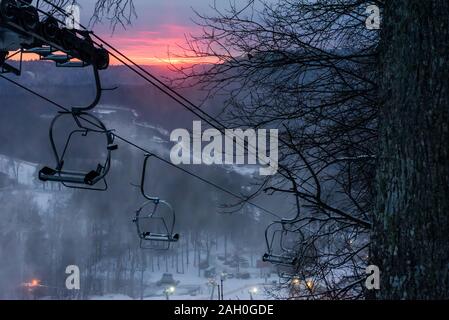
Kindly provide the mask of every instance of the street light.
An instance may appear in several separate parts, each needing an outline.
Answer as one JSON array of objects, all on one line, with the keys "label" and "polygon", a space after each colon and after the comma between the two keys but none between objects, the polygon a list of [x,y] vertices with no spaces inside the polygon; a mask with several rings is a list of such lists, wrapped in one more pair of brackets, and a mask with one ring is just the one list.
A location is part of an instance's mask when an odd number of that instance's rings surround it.
[{"label": "street light", "polygon": [[22,286],[26,288],[29,293],[32,294],[34,300],[35,298],[36,300],[36,292],[37,288],[44,287],[41,283],[41,280],[34,278],[35,279],[31,279],[31,281],[26,283],[22,283]]},{"label": "street light", "polygon": [[40,280],[36,279],[32,279],[31,283],[30,284],[31,287],[36,287],[40,285]]},{"label": "street light", "polygon": [[221,300],[224,300],[224,287],[223,289],[224,279],[225,281],[227,277],[227,273],[226,272],[222,272],[220,276],[221,288]]},{"label": "street light", "polygon": [[171,286],[169,287],[164,290],[164,294],[166,295],[166,299],[169,300],[169,296],[174,294],[176,290],[177,289],[173,286]]},{"label": "street light", "polygon": [[315,285],[313,281],[314,280],[310,280],[310,279],[306,281],[306,286],[312,293]]},{"label": "street light", "polygon": [[299,286],[300,284],[300,279],[296,277],[292,279],[292,285],[295,286]]},{"label": "street light", "polygon": [[23,284],[24,287],[33,288],[35,288],[41,286],[41,281],[37,279],[32,279],[30,282],[24,283]]},{"label": "street light", "polygon": [[256,295],[258,292],[258,288],[256,287],[251,288],[249,291],[248,291],[250,295],[250,300],[253,300],[253,295]]}]

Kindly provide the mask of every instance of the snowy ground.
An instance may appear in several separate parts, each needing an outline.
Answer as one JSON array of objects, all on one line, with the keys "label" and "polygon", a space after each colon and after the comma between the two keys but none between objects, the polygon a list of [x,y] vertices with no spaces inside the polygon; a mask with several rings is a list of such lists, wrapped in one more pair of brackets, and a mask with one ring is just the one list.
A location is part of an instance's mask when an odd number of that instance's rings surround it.
[{"label": "snowy ground", "polygon": [[[169,300],[218,300],[217,293],[218,289],[216,285],[212,294],[212,286],[205,277],[198,277],[191,274],[174,274],[174,279],[180,282],[176,287],[174,293],[169,295]],[[255,278],[246,280],[240,279],[228,279],[223,282],[225,300],[250,300],[252,298],[256,300],[265,300],[270,298],[265,289],[270,289],[271,283],[265,283],[265,279]],[[168,298],[164,292],[168,288],[165,286],[156,287],[156,283],[151,284],[145,291],[144,300],[164,300]],[[92,300],[133,300],[128,296],[120,294],[109,294],[102,296],[93,296],[89,298]],[[155,277],[160,278],[163,273],[152,273]],[[220,283],[219,278],[217,283]]]},{"label": "snowy ground", "polygon": [[[186,274],[188,275],[175,275],[175,280],[179,280],[181,282],[176,286],[176,290],[174,294],[169,296],[169,299],[178,300],[218,300],[217,292],[218,290],[217,284],[212,292],[212,286],[207,278]],[[266,285],[264,279],[253,277],[250,279],[245,280],[241,279],[228,279],[223,281],[224,299],[241,300],[251,300],[250,291],[254,292],[255,288],[257,292],[253,294],[254,299],[268,299],[264,289]],[[160,288],[157,293],[159,295],[152,297],[146,297],[146,299],[151,300],[165,299],[164,288]],[[218,276],[215,280],[220,285],[220,280]],[[193,292],[195,287],[198,288],[197,292]],[[255,275],[253,271],[251,275]],[[253,270],[257,273],[259,271]]]},{"label": "snowy ground", "polygon": [[0,172],[6,174],[10,178],[14,180],[19,184],[27,186],[34,186],[35,182],[34,178],[37,170],[37,164],[28,162],[18,159],[12,158],[8,156],[0,154]]},{"label": "snowy ground", "polygon": [[[241,264],[236,268],[224,263],[224,252],[216,247],[210,257],[209,265],[215,268],[216,277],[211,279],[205,276],[205,270],[201,270],[200,275],[197,267],[187,265],[185,273],[177,273],[173,267],[155,272],[148,270],[144,273],[144,281],[143,300],[163,300],[167,299],[176,300],[218,300],[218,285],[221,285],[221,274],[225,272],[234,276],[223,279],[223,287],[224,299],[241,300],[248,300],[253,299],[262,300],[271,298],[267,292],[278,278],[274,275],[270,278],[261,277],[261,269],[250,267],[250,263],[255,264],[250,254],[239,254],[240,258],[244,260],[246,265]],[[37,183],[35,178],[39,165],[0,155],[0,171],[18,184],[6,187],[11,193],[25,193],[32,198],[41,213],[48,213],[53,210],[52,205],[56,198],[63,202],[70,197],[72,191],[65,189],[60,190],[59,185],[45,184]],[[133,298],[122,293],[111,292],[100,296],[90,296],[91,300],[127,300]],[[158,285],[157,283],[162,277],[164,273],[171,273],[177,285]],[[249,273],[249,279],[236,279],[239,273]],[[188,254],[192,257],[196,254],[192,251]],[[236,253],[238,249],[234,248],[232,253]],[[172,290],[167,295],[168,289]],[[259,251],[252,254],[259,254]]]},{"label": "snowy ground", "polygon": [[[143,296],[144,300],[167,300],[167,293],[170,289],[175,291],[168,294],[168,299],[173,300],[218,300],[218,285],[221,285],[220,273],[224,270],[220,263],[216,263],[217,271],[221,270],[215,278],[206,278],[201,271],[202,276],[198,276],[198,269],[192,269],[184,274],[173,273],[173,279],[178,283],[172,286],[168,285],[157,285],[157,281],[162,278],[164,272],[145,272],[146,284]],[[260,277],[260,270],[256,268],[244,268],[240,271],[250,272],[250,279],[237,279],[235,278],[223,280],[223,291],[225,300],[266,300],[271,298],[267,292],[272,286],[277,279],[274,275],[270,278],[265,279]],[[133,298],[122,294],[108,294],[101,296],[93,296],[89,298],[92,300],[129,300]],[[212,284],[213,280],[216,284]]]}]

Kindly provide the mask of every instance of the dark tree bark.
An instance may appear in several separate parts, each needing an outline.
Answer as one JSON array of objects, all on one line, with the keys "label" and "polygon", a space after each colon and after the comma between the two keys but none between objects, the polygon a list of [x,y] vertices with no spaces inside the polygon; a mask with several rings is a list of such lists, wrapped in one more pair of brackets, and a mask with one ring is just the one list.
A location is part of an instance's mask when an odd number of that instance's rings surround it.
[{"label": "dark tree bark", "polygon": [[396,0],[387,2],[384,11],[381,46],[381,96],[383,100],[380,117],[380,153],[377,177],[377,197],[373,239],[374,261],[381,269],[381,289],[378,293],[380,298],[393,299],[420,299],[449,298],[449,75],[449,2],[445,0]]}]

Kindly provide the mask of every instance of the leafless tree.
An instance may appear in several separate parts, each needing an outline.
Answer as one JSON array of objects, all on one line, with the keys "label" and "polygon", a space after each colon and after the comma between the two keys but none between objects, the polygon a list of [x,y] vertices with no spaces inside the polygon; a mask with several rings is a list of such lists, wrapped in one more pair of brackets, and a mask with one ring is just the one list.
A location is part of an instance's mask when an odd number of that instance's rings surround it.
[{"label": "leafless tree", "polygon": [[373,236],[373,261],[381,270],[381,289],[377,295],[384,299],[449,299],[449,214],[449,188],[449,155],[447,146],[449,138],[449,83],[446,71],[449,67],[449,51],[446,45],[449,34],[449,2],[440,0],[419,1],[415,0],[386,1],[380,48],[382,48],[379,68],[381,72],[380,91],[381,103],[379,133],[380,159],[376,177],[376,205]]},{"label": "leafless tree", "polygon": [[95,4],[94,14],[91,19],[91,23],[96,23],[101,21],[105,19],[110,21],[112,28],[115,29],[118,25],[124,28],[129,24],[133,18],[137,17],[133,0],[97,0]]},{"label": "leafless tree", "polygon": [[[124,28],[131,23],[132,19],[137,17],[137,16],[133,0],[96,0],[90,23],[93,25],[99,22],[108,21],[113,31],[118,26],[119,26]],[[52,15],[61,14],[53,7],[47,4],[51,3],[63,9],[72,4],[78,4],[79,1],[75,0],[50,0],[48,1],[40,1],[40,4],[47,7],[47,8]]]},{"label": "leafless tree", "polygon": [[[199,58],[215,58],[217,63],[206,66],[202,64],[177,68],[181,75],[176,84],[199,86],[208,92],[208,97],[222,95],[227,97],[219,119],[229,127],[278,128],[280,136],[280,167],[278,175],[260,181],[261,186],[256,194],[246,195],[251,198],[263,194],[286,193],[299,201],[292,210],[300,214],[292,221],[277,224],[283,234],[277,242],[285,246],[286,237],[297,238],[289,250],[297,255],[295,266],[286,272],[281,270],[284,280],[275,294],[279,297],[296,298],[360,298],[364,293],[365,269],[369,255],[369,235],[372,221],[373,187],[377,148],[377,90],[376,61],[378,53],[378,31],[367,29],[365,24],[368,15],[365,11],[370,3],[358,0],[325,0],[321,1],[291,0],[273,2],[258,0],[238,6],[230,2],[228,9],[220,9],[215,5],[213,15],[197,14],[196,23],[202,27],[202,34],[188,37],[188,44],[185,48],[185,56]],[[288,219],[288,213],[278,213]]]}]

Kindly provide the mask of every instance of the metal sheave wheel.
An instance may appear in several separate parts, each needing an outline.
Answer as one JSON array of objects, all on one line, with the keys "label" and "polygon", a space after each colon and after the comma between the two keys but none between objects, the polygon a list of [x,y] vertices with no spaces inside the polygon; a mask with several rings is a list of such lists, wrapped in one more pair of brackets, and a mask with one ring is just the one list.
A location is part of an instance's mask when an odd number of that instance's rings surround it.
[{"label": "metal sheave wheel", "polygon": [[14,22],[16,18],[15,12],[16,13],[18,9],[16,2],[13,0],[1,0],[0,3],[0,23],[3,23]]},{"label": "metal sheave wheel", "polygon": [[43,21],[41,25],[41,32],[45,39],[53,40],[57,38],[60,31],[59,26],[59,25],[56,19],[52,17],[49,17]]},{"label": "metal sheave wheel", "polygon": [[103,48],[99,48],[101,49],[96,50],[95,64],[99,70],[104,70],[108,68],[109,64],[109,54],[107,50]]},{"label": "metal sheave wheel", "polygon": [[39,15],[37,9],[33,7],[29,6],[30,7],[22,7],[20,10],[20,21],[23,28],[28,31],[36,31],[39,25]]}]

